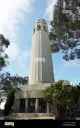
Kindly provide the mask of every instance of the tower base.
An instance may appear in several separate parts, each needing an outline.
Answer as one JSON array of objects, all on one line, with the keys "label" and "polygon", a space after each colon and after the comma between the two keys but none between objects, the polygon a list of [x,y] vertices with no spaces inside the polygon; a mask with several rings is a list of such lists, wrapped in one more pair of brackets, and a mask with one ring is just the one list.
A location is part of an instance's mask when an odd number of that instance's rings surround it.
[{"label": "tower base", "polygon": [[24,117],[38,117],[43,116],[41,117],[45,117],[49,116],[48,117],[53,115],[57,115],[57,110],[55,106],[52,106],[44,101],[43,96],[44,96],[44,92],[42,91],[44,91],[46,87],[50,86],[50,83],[39,83],[41,84],[29,85],[24,85],[21,90],[22,91],[20,91],[15,94],[15,98],[13,110],[13,115],[22,117],[26,116]]}]

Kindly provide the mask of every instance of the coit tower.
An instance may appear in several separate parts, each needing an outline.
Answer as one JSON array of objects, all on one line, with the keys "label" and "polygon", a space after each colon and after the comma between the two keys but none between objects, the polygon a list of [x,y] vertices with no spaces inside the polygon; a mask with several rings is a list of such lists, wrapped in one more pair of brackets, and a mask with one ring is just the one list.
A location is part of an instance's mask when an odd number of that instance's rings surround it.
[{"label": "coit tower", "polygon": [[37,20],[35,25],[34,26],[33,30],[32,43],[32,47],[31,56],[30,67],[29,80],[29,84],[47,83],[51,83],[54,82],[54,76],[53,69],[52,58],[50,44],[48,29],[48,27],[46,21],[44,19],[41,19]]}]

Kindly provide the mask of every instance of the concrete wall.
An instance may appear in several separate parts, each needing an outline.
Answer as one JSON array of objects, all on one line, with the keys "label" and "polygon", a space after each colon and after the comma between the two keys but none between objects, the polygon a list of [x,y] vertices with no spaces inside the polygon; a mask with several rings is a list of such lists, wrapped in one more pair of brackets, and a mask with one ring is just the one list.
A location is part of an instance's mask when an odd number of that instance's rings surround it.
[{"label": "concrete wall", "polygon": [[51,83],[42,83],[38,84],[28,85],[24,85],[21,89],[22,91],[35,90],[43,90],[47,87],[51,85]]},{"label": "concrete wall", "polygon": [[42,98],[43,96],[43,91],[41,90],[36,90],[38,91],[32,90],[30,91],[20,91],[18,94],[17,92],[15,97],[16,99],[27,98]]},{"label": "concrete wall", "polygon": [[49,83],[44,83],[40,84],[28,85],[24,85],[21,90],[22,91],[18,91],[15,95],[16,100],[17,99],[24,98],[42,98],[44,93],[43,94],[43,90],[46,90],[44,89],[52,84]]}]

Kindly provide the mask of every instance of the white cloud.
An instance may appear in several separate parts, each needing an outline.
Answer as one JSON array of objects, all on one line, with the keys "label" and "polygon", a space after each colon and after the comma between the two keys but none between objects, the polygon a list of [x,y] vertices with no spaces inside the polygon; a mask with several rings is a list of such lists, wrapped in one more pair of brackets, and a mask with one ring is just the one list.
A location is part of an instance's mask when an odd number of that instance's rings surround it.
[{"label": "white cloud", "polygon": [[48,24],[48,28],[50,32],[51,27],[50,22],[52,20],[53,16],[53,10],[55,3],[56,5],[57,0],[47,0],[47,5],[44,11],[44,13],[43,18],[46,19],[46,20]]},{"label": "white cloud", "polygon": [[31,8],[30,9],[31,5],[31,0],[5,0],[7,1],[3,0],[0,0],[0,33],[2,33],[6,35],[7,33],[8,35],[8,31],[10,35],[9,35],[10,37],[13,32],[13,35],[16,28],[16,24],[20,22],[22,19],[23,21],[23,19],[25,15],[25,13],[28,13],[29,12]]},{"label": "white cloud", "polygon": [[48,20],[52,20],[53,14],[53,8],[57,1],[58,0],[47,0],[47,6],[44,13],[44,18],[45,16]]},{"label": "white cloud", "polygon": [[[24,69],[25,70],[29,63],[26,64],[27,60],[29,62],[28,58],[29,59],[30,59],[31,51],[32,50],[27,50],[25,49],[24,51],[19,53],[18,60],[20,67]],[[25,72],[28,73],[28,72],[29,71]],[[28,70],[28,69],[27,68],[27,70]]]},{"label": "white cloud", "polygon": [[17,44],[15,43],[11,43],[9,47],[8,48],[7,50],[6,48],[6,52],[11,60],[15,60],[21,51],[21,50]]},{"label": "white cloud", "polygon": [[70,84],[73,85],[74,85],[74,82],[70,81]]},{"label": "white cloud", "polygon": [[75,67],[80,68],[80,60],[77,59],[77,60],[70,61],[65,63],[63,67],[66,68]]},{"label": "white cloud", "polygon": [[29,50],[24,50],[26,51],[22,52],[19,58],[19,59],[21,62],[25,60],[30,57],[31,53],[31,51]]},{"label": "white cloud", "polygon": [[16,59],[22,62],[28,58],[30,57],[31,51],[31,50],[24,49],[24,51],[20,50],[22,49],[20,48],[19,47],[16,43],[13,44],[12,42],[8,48],[7,50],[6,48],[6,52],[8,55],[10,60],[16,60]]},{"label": "white cloud", "polygon": [[7,39],[8,38],[11,44],[10,45],[6,52],[7,52],[7,53],[12,60],[16,58],[19,54],[19,53],[21,50],[17,43],[17,31],[19,26],[18,25],[19,22],[24,20],[24,19],[26,16],[31,10],[31,6],[32,2],[35,2],[35,0],[0,0],[0,33],[4,35]]},{"label": "white cloud", "polygon": [[[13,61],[13,60],[15,61],[18,62],[18,68],[22,68],[24,71],[27,67],[29,63],[28,63],[30,58],[30,55],[31,55],[31,50],[24,49],[24,51],[23,51],[18,47],[18,45],[15,44],[13,45],[13,43],[10,45],[11,47],[8,51],[7,53],[9,55],[9,58],[10,60]],[[8,67],[8,70],[10,70],[10,73],[12,69],[10,68],[10,66]],[[26,73],[29,71],[26,72]],[[21,66],[19,67],[19,66]],[[27,63],[26,62],[27,62]],[[28,69],[27,69],[28,70]]]}]

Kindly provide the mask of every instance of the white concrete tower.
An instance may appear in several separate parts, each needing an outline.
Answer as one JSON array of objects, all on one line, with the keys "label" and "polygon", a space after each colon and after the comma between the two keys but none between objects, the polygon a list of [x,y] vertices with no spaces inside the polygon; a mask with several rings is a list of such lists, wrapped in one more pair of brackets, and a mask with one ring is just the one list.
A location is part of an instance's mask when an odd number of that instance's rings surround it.
[{"label": "white concrete tower", "polygon": [[48,27],[46,22],[44,21],[46,20],[40,19],[38,20],[37,20],[35,25],[34,26],[32,40],[32,49],[31,54],[30,69],[29,80],[29,84],[45,83],[50,83],[54,82],[53,66],[52,62],[52,58],[50,46],[50,42],[48,34]]}]

